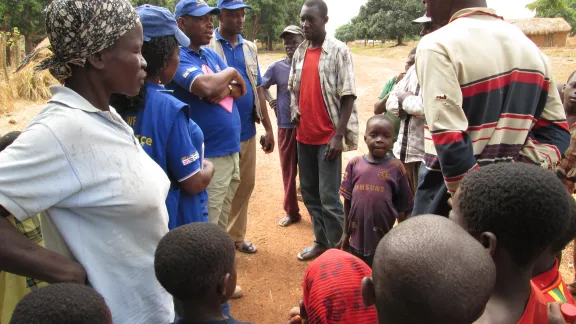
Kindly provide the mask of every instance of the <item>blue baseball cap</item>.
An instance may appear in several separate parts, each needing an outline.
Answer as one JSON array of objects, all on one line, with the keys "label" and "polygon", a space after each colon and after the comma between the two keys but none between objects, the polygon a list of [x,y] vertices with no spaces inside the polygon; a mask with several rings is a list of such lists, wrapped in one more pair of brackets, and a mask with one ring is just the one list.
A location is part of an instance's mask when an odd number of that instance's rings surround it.
[{"label": "blue baseball cap", "polygon": [[214,7],[210,7],[204,0],[180,0],[176,6],[174,15],[176,19],[187,15],[191,16],[200,17],[204,16],[208,14],[219,15],[220,13],[220,9]]},{"label": "blue baseball cap", "polygon": [[252,7],[245,4],[243,0],[219,0],[218,3],[218,8],[221,9],[234,10],[244,8],[252,9]]},{"label": "blue baseball cap", "polygon": [[168,9],[156,6],[148,5],[142,5],[135,9],[140,18],[143,29],[144,40],[149,41],[153,38],[168,36],[174,36],[180,45],[187,48],[190,44],[189,38],[180,30],[174,17]]}]

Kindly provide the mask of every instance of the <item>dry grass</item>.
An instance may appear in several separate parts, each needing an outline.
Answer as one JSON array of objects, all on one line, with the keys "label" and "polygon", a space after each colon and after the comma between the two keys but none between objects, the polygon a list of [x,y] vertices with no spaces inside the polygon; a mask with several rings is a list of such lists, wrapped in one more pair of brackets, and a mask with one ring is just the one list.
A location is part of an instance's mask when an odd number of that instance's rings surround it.
[{"label": "dry grass", "polygon": [[568,32],[571,30],[571,26],[562,18],[529,18],[527,19],[511,19],[507,21],[515,25],[521,29],[526,35],[539,35],[552,34],[560,32]]},{"label": "dry grass", "polygon": [[[57,80],[47,71],[35,72],[34,67],[40,62],[51,55],[51,51],[48,49],[44,49],[35,54],[28,65],[20,71],[12,75],[11,80],[11,85],[18,99],[22,99],[35,101],[48,99],[51,95],[49,88],[50,86],[58,84]],[[37,46],[44,46],[48,44],[48,40],[46,39]]]},{"label": "dry grass", "polygon": [[11,112],[14,110],[14,98],[12,90],[8,82],[2,77],[0,77],[0,114]]}]

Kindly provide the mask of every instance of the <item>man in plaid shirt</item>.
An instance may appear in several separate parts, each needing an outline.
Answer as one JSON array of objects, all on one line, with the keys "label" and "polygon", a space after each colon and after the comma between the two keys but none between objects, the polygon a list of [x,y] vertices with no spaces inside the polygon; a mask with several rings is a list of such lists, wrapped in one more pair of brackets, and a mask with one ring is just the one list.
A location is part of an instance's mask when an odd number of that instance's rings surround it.
[{"label": "man in plaid shirt", "polygon": [[339,195],[342,166],[341,155],[342,151],[357,149],[358,139],[358,120],[355,105],[356,93],[354,71],[351,53],[346,45],[326,35],[325,25],[328,21],[326,2],[320,0],[307,0],[301,11],[302,25],[306,40],[300,45],[293,57],[288,87],[291,92],[291,113],[293,121],[297,125],[298,159],[302,195],[305,204],[312,218],[315,236],[315,243],[298,254],[298,260],[306,261],[317,257],[327,249],[335,247],[341,238],[343,229],[343,208]]}]

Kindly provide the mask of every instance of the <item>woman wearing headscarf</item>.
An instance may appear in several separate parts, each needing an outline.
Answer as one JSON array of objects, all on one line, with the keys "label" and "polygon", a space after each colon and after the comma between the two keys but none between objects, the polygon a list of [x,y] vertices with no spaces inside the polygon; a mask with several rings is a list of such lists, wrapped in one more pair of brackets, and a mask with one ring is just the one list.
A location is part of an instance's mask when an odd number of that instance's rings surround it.
[{"label": "woman wearing headscarf", "polygon": [[138,16],[127,0],[55,0],[46,8],[46,29],[54,55],[39,64],[35,70],[48,69],[64,85],[51,87],[52,97],[44,108],[22,133],[15,142],[0,154],[0,216],[11,215],[22,221],[43,211],[42,226],[46,249],[36,245],[17,232],[4,217],[0,217],[0,265],[2,270],[52,283],[65,282],[88,283],[104,296],[116,324],[170,323],[174,316],[172,299],[155,280],[153,261],[156,246],[168,229],[168,218],[165,202],[170,183],[164,172],[142,149],[132,130],[108,103],[113,92],[135,97],[144,83],[146,63],[141,54],[143,35]]},{"label": "woman wearing headscarf", "polygon": [[[190,129],[196,125],[189,117],[189,106],[174,97],[163,85],[171,82],[178,68],[180,51],[178,45],[185,47],[190,46],[190,40],[179,28],[175,19],[168,9],[150,5],[144,5],[135,9],[142,23],[144,34],[143,56],[147,63],[146,70],[147,74],[146,81],[137,97],[129,97],[119,94],[112,97],[111,104],[133,129],[145,152],[164,170],[171,182],[171,187],[166,201],[169,217],[169,230],[188,224],[202,218],[202,199],[214,173],[214,166],[207,160],[203,160],[201,142],[193,143]],[[180,202],[189,202],[185,208],[179,208]],[[188,194],[181,200],[181,191]]]}]

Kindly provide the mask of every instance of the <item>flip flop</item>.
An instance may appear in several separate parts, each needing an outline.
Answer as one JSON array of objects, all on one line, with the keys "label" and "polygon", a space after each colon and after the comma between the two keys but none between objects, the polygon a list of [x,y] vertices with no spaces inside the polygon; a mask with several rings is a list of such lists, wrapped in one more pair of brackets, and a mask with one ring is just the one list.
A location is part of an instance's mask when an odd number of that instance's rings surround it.
[{"label": "flip flop", "polygon": [[239,299],[243,297],[244,296],[243,291],[241,287],[237,285],[233,294],[230,298],[233,299]]},{"label": "flip flop", "polygon": [[251,242],[243,241],[241,247],[238,247],[237,243],[236,241],[235,246],[236,250],[240,251],[240,252],[249,254],[253,254],[257,252],[257,248]]},{"label": "flip flop", "polygon": [[286,217],[281,218],[279,222],[279,226],[283,227],[287,227],[295,223],[297,223],[301,220],[293,220],[288,216],[284,216]]},{"label": "flip flop", "polygon": [[299,252],[297,256],[298,260],[303,261],[309,261],[314,259],[318,257],[323,254],[326,250],[324,250],[320,252],[313,252],[313,249],[310,247],[308,247],[303,250]]}]

